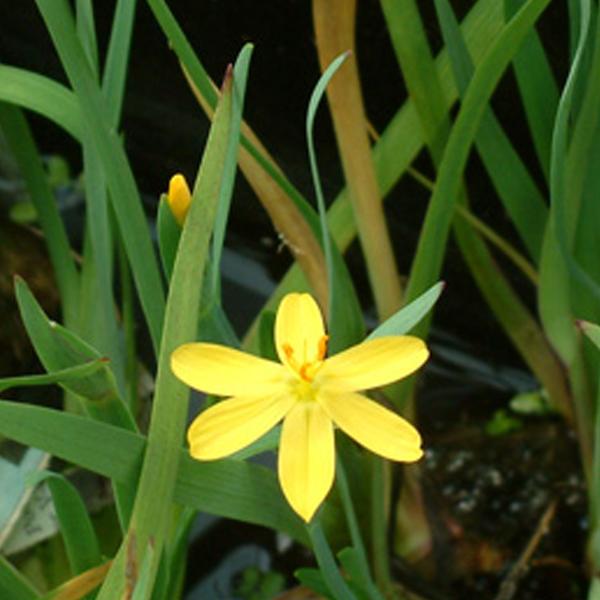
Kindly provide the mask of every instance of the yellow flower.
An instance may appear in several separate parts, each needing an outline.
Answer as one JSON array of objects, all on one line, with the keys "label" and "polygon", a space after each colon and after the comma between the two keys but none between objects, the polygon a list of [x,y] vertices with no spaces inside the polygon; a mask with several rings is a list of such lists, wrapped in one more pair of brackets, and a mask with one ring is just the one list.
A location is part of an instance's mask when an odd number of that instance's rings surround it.
[{"label": "yellow flower", "polygon": [[407,421],[357,392],[390,383],[411,374],[425,362],[429,353],[424,343],[418,338],[407,336],[382,337],[367,341],[326,359],[327,337],[319,307],[310,295],[293,293],[284,297],[278,309],[275,326],[275,341],[280,363],[250,355],[228,347],[205,343],[190,343],[177,348],[171,358],[171,367],[176,376],[195,389],[229,398],[208,408],[195,419],[187,432],[191,456],[199,460],[211,460],[225,457],[251,444],[283,419],[278,461],[279,480],[285,496],[294,510],[308,523],[332,486],[335,466],[334,424],[369,450],[389,459],[408,462],[419,460],[422,455],[420,434]]},{"label": "yellow flower", "polygon": [[167,196],[169,205],[174,216],[178,223],[182,226],[185,220],[191,201],[191,195],[190,190],[184,176],[181,174],[176,174],[169,180],[169,187]]}]

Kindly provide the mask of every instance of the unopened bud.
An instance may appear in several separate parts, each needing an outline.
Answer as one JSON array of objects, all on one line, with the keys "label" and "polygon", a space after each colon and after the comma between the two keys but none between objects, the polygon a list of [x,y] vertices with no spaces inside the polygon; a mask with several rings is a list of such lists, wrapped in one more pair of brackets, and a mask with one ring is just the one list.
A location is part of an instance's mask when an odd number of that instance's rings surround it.
[{"label": "unopened bud", "polygon": [[171,177],[169,184],[168,195],[168,203],[175,218],[180,225],[183,225],[191,202],[191,193],[184,176],[178,173]]}]

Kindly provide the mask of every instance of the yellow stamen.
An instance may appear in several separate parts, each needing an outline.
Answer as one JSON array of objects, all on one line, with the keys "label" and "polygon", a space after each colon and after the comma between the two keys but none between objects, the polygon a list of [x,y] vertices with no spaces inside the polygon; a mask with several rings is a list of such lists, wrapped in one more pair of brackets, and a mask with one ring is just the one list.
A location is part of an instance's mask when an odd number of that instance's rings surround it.
[{"label": "yellow stamen", "polygon": [[298,372],[299,372],[300,377],[305,381],[309,382],[313,379],[309,376],[308,370],[311,366],[311,363],[304,363],[300,368]]},{"label": "yellow stamen", "polygon": [[320,339],[318,343],[318,361],[322,361],[325,357],[327,352],[327,346],[329,338],[329,336],[327,335],[323,335]]}]

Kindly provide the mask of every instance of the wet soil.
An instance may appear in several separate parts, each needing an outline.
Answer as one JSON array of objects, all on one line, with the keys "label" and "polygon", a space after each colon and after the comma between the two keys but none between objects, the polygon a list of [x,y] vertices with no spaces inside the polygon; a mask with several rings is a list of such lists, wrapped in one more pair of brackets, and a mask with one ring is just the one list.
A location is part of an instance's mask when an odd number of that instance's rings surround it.
[{"label": "wet soil", "polygon": [[501,600],[576,600],[586,597],[586,578],[584,564],[584,552],[587,529],[586,513],[586,495],[573,433],[557,418],[525,418],[519,430],[497,436],[486,434],[483,423],[458,424],[455,428],[439,421],[439,430],[429,432],[430,446],[424,462],[423,481],[436,543],[433,555],[436,571],[432,586],[443,593],[440,597],[451,599],[475,598]]}]

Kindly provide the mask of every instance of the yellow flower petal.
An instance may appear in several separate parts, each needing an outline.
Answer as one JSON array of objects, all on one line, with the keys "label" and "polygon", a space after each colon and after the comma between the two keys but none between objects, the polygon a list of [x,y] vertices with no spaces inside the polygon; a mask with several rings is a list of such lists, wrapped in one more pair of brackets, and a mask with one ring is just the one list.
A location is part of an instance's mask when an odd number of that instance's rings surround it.
[{"label": "yellow flower petal", "polygon": [[348,435],[373,452],[386,458],[398,461],[409,462],[415,461],[422,457],[421,438],[417,430],[407,421],[376,403],[359,394],[348,392],[329,392],[321,391],[318,397],[318,401],[336,425]]},{"label": "yellow flower petal", "polygon": [[275,339],[277,352],[281,362],[290,366],[293,370],[298,371],[302,365],[317,362],[322,359],[321,355],[325,338],[325,331],[321,312],[315,300],[308,294],[290,293],[285,296],[280,303],[276,318],[275,329]]},{"label": "yellow flower petal", "polygon": [[167,196],[169,205],[174,216],[180,225],[183,225],[186,216],[191,202],[191,195],[190,190],[184,176],[180,174],[176,174],[170,179],[168,192]]},{"label": "yellow flower petal", "polygon": [[346,391],[359,391],[388,384],[409,375],[419,368],[428,359],[429,353],[423,341],[417,338],[409,336],[395,336],[378,338],[364,342],[327,359],[317,374],[316,382],[325,387],[330,387]]},{"label": "yellow flower petal", "polygon": [[278,363],[260,358],[228,347],[206,343],[192,343],[179,346],[171,356],[171,369],[176,376],[188,385],[206,393],[227,396],[243,395],[247,396],[268,395],[280,390],[286,373],[284,368]]},{"label": "yellow flower petal", "polygon": [[316,402],[298,402],[284,419],[280,443],[278,465],[279,479],[285,496],[294,511],[308,523],[324,499],[333,484],[335,467],[335,453],[333,428],[330,418]]},{"label": "yellow flower petal", "polygon": [[199,460],[211,460],[225,457],[249,445],[277,424],[285,416],[295,400],[288,395],[275,394],[267,397],[236,397],[219,402],[200,414],[193,422],[188,431],[188,438],[191,456]]}]

